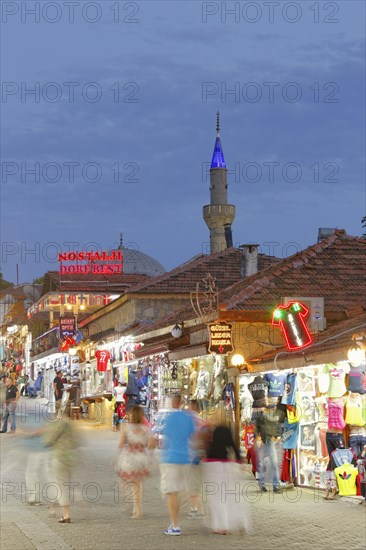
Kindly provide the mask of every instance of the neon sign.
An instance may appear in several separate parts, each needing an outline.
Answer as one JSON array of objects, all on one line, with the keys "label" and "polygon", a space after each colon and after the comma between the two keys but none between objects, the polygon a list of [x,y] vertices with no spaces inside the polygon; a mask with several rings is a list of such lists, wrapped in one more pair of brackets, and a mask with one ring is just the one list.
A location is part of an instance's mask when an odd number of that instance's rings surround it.
[{"label": "neon sign", "polygon": [[311,344],[313,340],[305,321],[310,311],[301,303],[296,301],[290,301],[286,306],[280,305],[274,312],[272,320],[272,324],[280,327],[284,335],[287,349],[291,351],[301,349]]},{"label": "neon sign", "polygon": [[[105,275],[118,274],[122,273],[123,259],[121,250],[110,252],[105,251],[101,252],[63,252],[58,254],[58,260],[60,263],[60,274],[103,274]],[[66,262],[70,265],[64,265],[63,262]]]}]

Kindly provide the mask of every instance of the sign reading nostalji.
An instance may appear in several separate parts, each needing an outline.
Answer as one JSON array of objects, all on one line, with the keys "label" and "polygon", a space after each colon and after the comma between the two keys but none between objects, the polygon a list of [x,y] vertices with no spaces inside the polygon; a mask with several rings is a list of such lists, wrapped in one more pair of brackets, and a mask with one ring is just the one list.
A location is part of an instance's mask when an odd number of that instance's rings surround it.
[{"label": "sign reading nostalji", "polygon": [[233,351],[232,338],[232,324],[224,322],[219,322],[215,323],[208,324],[209,336],[210,340],[209,347],[209,352],[223,355]]},{"label": "sign reading nostalji", "polygon": [[309,315],[309,311],[302,303],[295,301],[290,301],[286,306],[282,305],[278,306],[274,312],[272,320],[272,324],[280,327],[284,335],[287,349],[291,351],[301,349],[311,344],[313,340],[305,321],[306,317]]},{"label": "sign reading nostalji", "polygon": [[123,258],[121,250],[109,252],[104,251],[102,252],[69,252],[59,253],[58,258],[60,265],[60,274],[103,274],[105,275],[118,274],[122,273],[123,263]]}]

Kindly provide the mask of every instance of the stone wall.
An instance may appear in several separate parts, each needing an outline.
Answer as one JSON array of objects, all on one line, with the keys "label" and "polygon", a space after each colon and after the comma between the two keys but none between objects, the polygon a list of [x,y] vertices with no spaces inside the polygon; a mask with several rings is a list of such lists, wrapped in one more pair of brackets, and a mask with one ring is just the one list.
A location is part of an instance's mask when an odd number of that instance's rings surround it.
[{"label": "stone wall", "polygon": [[136,315],[136,319],[141,320],[152,320],[161,319],[169,315],[174,311],[188,304],[188,299],[178,298],[159,299],[153,298],[146,298],[140,299],[140,298],[135,301]]},{"label": "stone wall", "polygon": [[110,329],[114,329],[117,333],[122,330],[125,325],[136,321],[145,320],[152,320],[161,319],[170,314],[175,310],[179,309],[183,306],[188,304],[189,300],[186,298],[175,297],[169,298],[157,298],[139,298],[129,299],[114,310],[108,313],[89,324],[89,330],[91,335],[97,333]]}]

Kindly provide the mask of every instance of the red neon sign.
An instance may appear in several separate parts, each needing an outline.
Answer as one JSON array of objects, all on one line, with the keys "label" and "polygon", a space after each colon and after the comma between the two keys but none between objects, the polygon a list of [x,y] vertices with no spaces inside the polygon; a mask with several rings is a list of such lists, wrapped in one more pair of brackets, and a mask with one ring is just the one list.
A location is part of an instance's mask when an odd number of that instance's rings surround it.
[{"label": "red neon sign", "polygon": [[309,311],[302,303],[295,301],[290,301],[286,306],[282,305],[278,306],[274,312],[272,320],[272,324],[280,327],[284,335],[287,349],[292,351],[300,349],[310,345],[313,341],[312,337],[306,324],[305,320],[309,313]]},{"label": "red neon sign", "polygon": [[[60,274],[103,274],[105,275],[118,274],[122,273],[123,264],[122,262],[123,258],[121,249],[116,251],[108,252],[104,251],[100,252],[65,252],[59,253],[58,258],[60,265]],[[64,265],[63,262],[66,262],[70,265]]]}]

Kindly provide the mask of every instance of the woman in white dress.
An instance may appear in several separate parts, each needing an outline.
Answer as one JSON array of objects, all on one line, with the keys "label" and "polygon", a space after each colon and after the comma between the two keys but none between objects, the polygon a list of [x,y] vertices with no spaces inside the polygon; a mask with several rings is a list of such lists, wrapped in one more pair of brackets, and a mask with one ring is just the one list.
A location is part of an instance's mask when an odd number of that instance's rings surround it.
[{"label": "woman in white dress", "polygon": [[204,496],[206,504],[206,524],[215,534],[224,535],[234,531],[250,530],[249,512],[245,502],[245,486],[240,465],[240,454],[235,444],[230,430],[227,424],[225,410],[222,410],[209,419],[208,423],[212,431],[212,436],[208,446],[206,459],[202,462],[203,470],[203,490],[207,492]]},{"label": "woman in white dress", "polygon": [[122,425],[119,447],[122,450],[117,463],[117,470],[118,476],[132,488],[133,509],[132,519],[140,519],[143,517],[142,504],[142,479],[150,474],[148,449],[153,446],[153,440],[150,436],[149,428],[145,425],[144,411],[140,406],[136,405],[130,409],[128,416],[128,422]]}]

